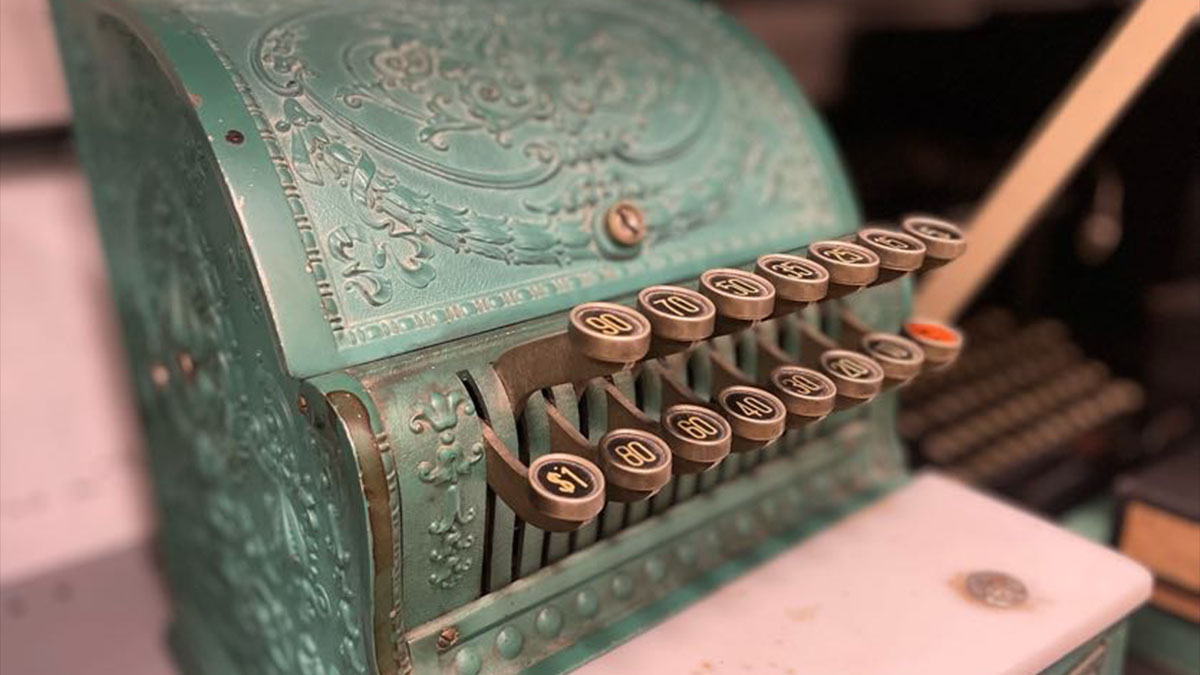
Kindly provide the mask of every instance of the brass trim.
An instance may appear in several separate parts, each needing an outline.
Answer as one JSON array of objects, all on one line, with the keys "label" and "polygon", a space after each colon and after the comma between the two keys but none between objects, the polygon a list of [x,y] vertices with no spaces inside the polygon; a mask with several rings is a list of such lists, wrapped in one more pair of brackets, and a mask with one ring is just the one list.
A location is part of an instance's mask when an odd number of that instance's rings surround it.
[{"label": "brass trim", "polygon": [[382,457],[370,424],[368,409],[357,396],[347,391],[334,391],[325,395],[334,417],[340,422],[355,453],[367,508],[371,540],[373,572],[373,630],[376,658],[381,675],[397,675],[401,670],[401,664],[407,662],[407,646],[395,637],[404,633],[403,616],[398,614],[393,618],[393,541],[394,533],[391,515],[390,496]]}]

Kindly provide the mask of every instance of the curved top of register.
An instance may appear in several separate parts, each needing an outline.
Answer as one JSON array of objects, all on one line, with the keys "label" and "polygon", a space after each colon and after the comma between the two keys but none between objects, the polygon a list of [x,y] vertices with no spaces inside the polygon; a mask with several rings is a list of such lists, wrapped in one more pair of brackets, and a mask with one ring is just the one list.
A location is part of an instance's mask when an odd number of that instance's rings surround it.
[{"label": "curved top of register", "polygon": [[[582,301],[617,297],[649,284],[692,278],[708,267],[747,263],[763,252],[789,249],[851,229],[857,217],[848,188],[822,126],[783,70],[764,49],[710,5],[681,0],[409,0],[325,2],[194,1],[135,4],[123,14],[191,105],[206,135],[257,268],[287,367],[296,376],[312,375],[436,344],[562,310]],[[606,212],[621,200],[643,211],[648,233],[638,245],[625,247],[607,234]]]}]

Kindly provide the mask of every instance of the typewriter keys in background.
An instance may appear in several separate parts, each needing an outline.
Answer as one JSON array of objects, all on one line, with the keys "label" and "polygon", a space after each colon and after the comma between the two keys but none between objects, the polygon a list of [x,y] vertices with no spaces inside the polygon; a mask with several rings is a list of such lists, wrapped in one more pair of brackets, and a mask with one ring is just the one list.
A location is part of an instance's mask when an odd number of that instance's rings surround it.
[{"label": "typewriter keys in background", "polygon": [[651,325],[647,318],[635,311],[622,305],[604,302],[589,302],[577,306],[570,311],[568,330],[572,345],[581,353],[595,360],[611,363],[633,363],[643,358],[649,350],[651,339]]},{"label": "typewriter keys in background", "polygon": [[596,517],[605,505],[605,480],[603,474],[595,464],[578,456],[562,453],[551,453],[534,460],[529,468],[529,480],[532,504],[543,513],[551,517],[567,521],[585,522]]},{"label": "typewriter keys in background", "polygon": [[654,336],[663,339],[679,342],[694,342],[708,338],[713,333],[716,317],[716,309],[712,301],[700,293],[689,289],[673,286],[651,286],[638,293],[638,308],[649,322]]}]

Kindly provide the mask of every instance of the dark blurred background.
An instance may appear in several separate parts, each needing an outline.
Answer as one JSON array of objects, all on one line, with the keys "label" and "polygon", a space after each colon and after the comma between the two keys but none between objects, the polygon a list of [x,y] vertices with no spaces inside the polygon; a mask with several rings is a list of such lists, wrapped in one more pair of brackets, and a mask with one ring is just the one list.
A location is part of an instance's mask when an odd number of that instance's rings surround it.
[{"label": "dark blurred background", "polygon": [[[1048,209],[965,316],[971,344],[958,366],[905,393],[900,430],[912,447],[916,466],[930,464],[1027,505],[1104,542],[1118,543],[1121,505],[1147,492],[1200,490],[1200,363],[1200,35],[1194,30]],[[68,111],[47,10],[40,0],[4,0],[0,5],[0,303],[0,550],[0,617],[4,625],[0,669],[15,673],[39,648],[29,640],[49,629],[89,635],[76,648],[93,673],[169,674],[156,627],[165,614],[145,543],[153,530],[140,479],[137,439],[115,342],[116,333],[86,192],[71,155]],[[868,220],[888,220],[912,210],[965,217],[1130,4],[1095,0],[726,0],[720,3],[777,52],[830,124]],[[1135,625],[1133,673],[1200,672],[1200,631],[1166,612]],[[41,418],[65,408],[88,411],[68,421],[53,416],[68,463],[45,452]],[[1172,488],[1143,475],[1160,462],[1185,457]],[[116,601],[125,609],[119,618],[105,612]],[[1176,511],[1194,508],[1185,496]]]}]

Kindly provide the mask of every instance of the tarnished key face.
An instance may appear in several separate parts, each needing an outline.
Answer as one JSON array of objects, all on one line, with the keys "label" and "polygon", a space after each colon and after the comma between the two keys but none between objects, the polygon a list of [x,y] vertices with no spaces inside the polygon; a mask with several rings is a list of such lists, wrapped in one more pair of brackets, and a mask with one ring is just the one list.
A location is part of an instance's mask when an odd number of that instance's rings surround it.
[{"label": "tarnished key face", "polygon": [[605,479],[599,468],[587,459],[564,453],[550,453],[534,460],[529,468],[529,478],[531,501],[541,512],[555,518],[572,521],[587,521],[599,514],[605,503]]},{"label": "tarnished key face", "polygon": [[864,400],[872,398],[880,392],[885,374],[880,365],[862,354],[848,350],[834,349],[822,353],[819,358],[820,365],[825,374],[834,382],[838,395],[852,399]]},{"label": "tarnished key face", "polygon": [[730,452],[732,436],[730,425],[723,417],[704,407],[691,404],[678,404],[665,409],[660,422],[666,440],[675,456],[694,463],[711,464],[724,458]]},{"label": "tarnished key face", "polygon": [[914,319],[905,323],[903,329],[904,334],[919,345],[924,351],[926,360],[935,365],[944,365],[953,362],[962,350],[964,343],[963,335],[957,330],[940,322],[924,319]]},{"label": "tarnished key face", "polygon": [[638,312],[618,304],[602,302],[590,302],[579,305],[572,309],[569,315],[568,333],[573,347],[583,354],[595,360],[612,363],[631,363],[642,359],[649,349],[651,341],[651,326],[648,320]]},{"label": "tarnished key face", "polygon": [[770,383],[772,390],[783,403],[789,414],[797,417],[818,419],[824,417],[833,411],[837,392],[835,383],[828,377],[817,371],[804,367],[792,365],[783,365],[773,370],[770,375]]},{"label": "tarnished key face", "polygon": [[879,271],[880,259],[874,252],[867,248],[857,244],[834,240],[813,242],[808,248],[808,257],[825,268],[830,276],[830,283],[846,286],[866,286],[877,279]]},{"label": "tarnished key face", "polygon": [[660,489],[671,479],[671,451],[666,442],[651,433],[634,429],[617,429],[607,433],[600,441],[597,448],[599,461],[609,486],[636,492],[654,492]]},{"label": "tarnished key face", "polygon": [[915,215],[904,218],[901,224],[902,230],[908,234],[919,239],[925,244],[927,257],[940,262],[947,262],[961,256],[965,251],[967,246],[966,237],[961,229],[948,221],[924,215]]},{"label": "tarnished key face", "polygon": [[879,258],[881,268],[902,272],[910,272],[921,268],[927,249],[920,239],[902,232],[881,228],[866,228],[858,232],[856,236],[859,243],[873,251]]},{"label": "tarnished key face", "polygon": [[775,288],[763,279],[751,273],[735,269],[720,268],[706,271],[700,277],[700,292],[712,301],[719,315],[742,321],[757,321],[769,317],[773,310],[775,299]]},{"label": "tarnished key face", "polygon": [[765,391],[754,387],[735,385],[722,390],[717,397],[717,403],[729,422],[732,433],[736,436],[755,442],[769,442],[780,436],[785,431],[786,410],[781,401],[773,395]]},{"label": "tarnished key face", "polygon": [[649,287],[638,293],[638,309],[648,320],[655,336],[669,340],[680,342],[694,342],[708,338],[714,330],[716,315],[716,309],[712,301],[700,293],[684,288],[666,285]]},{"label": "tarnished key face", "polygon": [[922,348],[911,340],[888,333],[872,332],[863,336],[860,342],[861,351],[880,365],[886,377],[893,380],[908,380],[919,374],[924,364],[925,358]]},{"label": "tarnished key face", "polygon": [[756,274],[768,280],[774,287],[778,298],[791,303],[807,303],[819,301],[827,295],[830,276],[828,271],[818,263],[798,256],[785,254],[767,254],[759,257],[756,264]]}]

